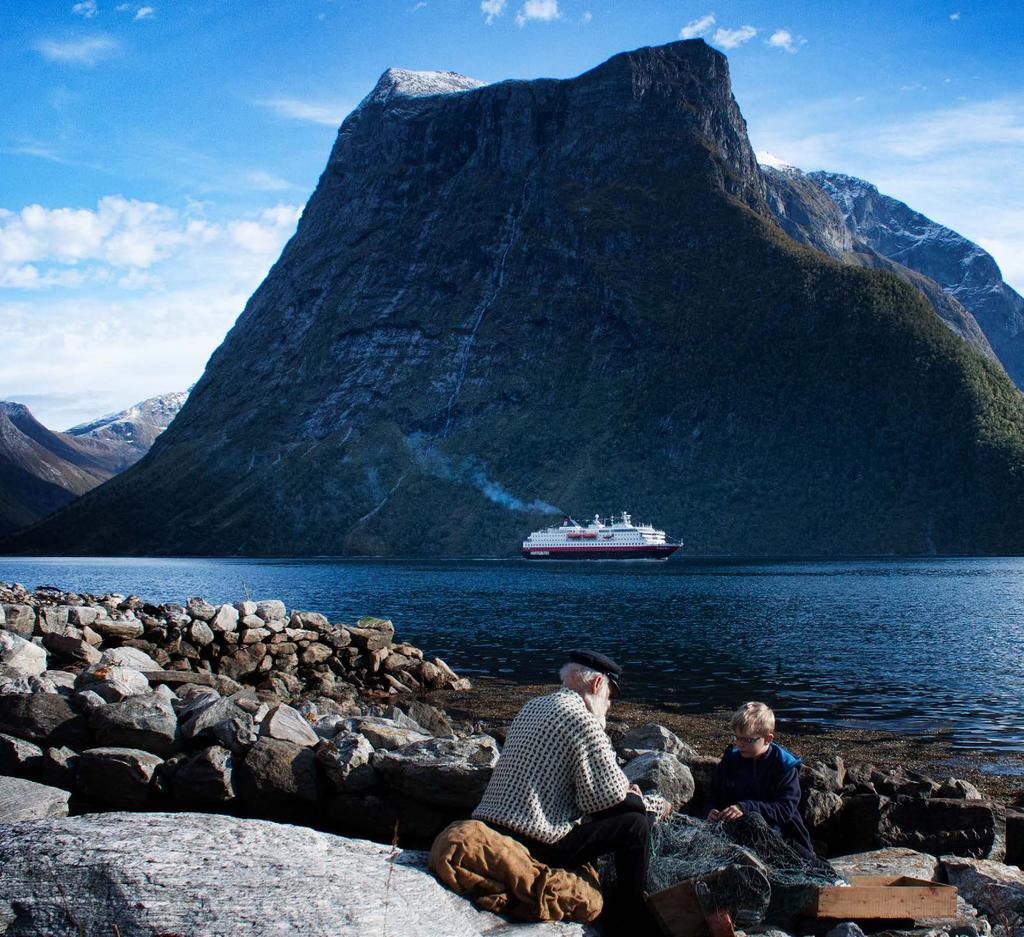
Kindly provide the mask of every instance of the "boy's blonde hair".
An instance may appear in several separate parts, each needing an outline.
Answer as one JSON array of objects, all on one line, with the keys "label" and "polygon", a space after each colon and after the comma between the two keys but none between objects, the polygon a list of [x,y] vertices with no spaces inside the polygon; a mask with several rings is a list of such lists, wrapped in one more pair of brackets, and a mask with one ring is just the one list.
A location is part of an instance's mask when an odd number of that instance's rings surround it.
[{"label": "boy's blonde hair", "polygon": [[773,711],[765,704],[761,702],[751,701],[745,703],[736,710],[731,719],[731,729],[736,735],[762,737],[774,734],[775,726],[775,717]]}]

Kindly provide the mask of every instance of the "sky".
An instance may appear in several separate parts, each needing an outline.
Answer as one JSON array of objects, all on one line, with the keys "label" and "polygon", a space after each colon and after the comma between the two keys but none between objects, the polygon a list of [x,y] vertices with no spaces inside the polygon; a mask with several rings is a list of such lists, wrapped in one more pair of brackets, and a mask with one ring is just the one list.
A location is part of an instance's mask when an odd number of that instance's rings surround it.
[{"label": "sky", "polygon": [[1010,285],[1024,293],[1024,6],[1016,0],[977,3],[907,2],[662,2],[658,0],[274,0],[244,3],[233,0],[10,0],[0,5],[0,258],[0,399],[22,402],[50,429],[64,429],[151,397],[191,386],[290,237],[329,155],[339,125],[388,67],[456,71],[489,83],[508,78],[573,77],[621,51],[698,36],[725,53],[754,149],[808,171],[824,169],[857,175],[990,251]]}]

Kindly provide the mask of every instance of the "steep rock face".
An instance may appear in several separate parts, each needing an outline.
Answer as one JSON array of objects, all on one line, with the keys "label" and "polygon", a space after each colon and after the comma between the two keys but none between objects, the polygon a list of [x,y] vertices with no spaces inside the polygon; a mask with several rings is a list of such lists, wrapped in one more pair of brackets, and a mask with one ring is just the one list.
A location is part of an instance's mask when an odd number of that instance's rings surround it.
[{"label": "steep rock face", "polygon": [[505,555],[551,512],[631,508],[686,539],[695,552],[768,553],[1009,550],[1024,545],[1023,520],[1000,506],[1021,495],[1024,406],[1003,372],[943,327],[919,293],[887,272],[852,268],[795,244],[776,227],[722,55],[696,40],[622,54],[574,80],[509,81],[486,87],[453,76],[391,71],[345,123],[297,232],[216,353],[179,416],[141,463],[17,540],[9,548],[82,552]]},{"label": "steep rock face", "polygon": [[808,175],[794,167],[783,165],[762,165],[770,207],[780,226],[793,238],[846,263],[891,271],[917,288],[926,296],[938,316],[956,333],[994,361],[999,360],[984,331],[975,318],[954,296],[918,268],[904,265],[900,260],[882,250],[883,245],[873,246],[861,240],[857,226],[823,187],[816,174]]},{"label": "steep rock face", "polygon": [[853,236],[884,256],[935,281],[950,296],[969,310],[981,327],[1007,372],[1018,387],[1024,387],[1024,298],[1004,282],[995,260],[982,248],[955,232],[935,222],[896,199],[880,193],[875,186],[858,178],[834,172],[816,172],[808,174],[835,202]]},{"label": "steep rock face", "polygon": [[172,394],[147,400],[123,412],[69,430],[65,433],[51,431],[38,422],[24,404],[0,401],[0,536],[32,523],[70,502],[136,462],[147,452],[156,436],[166,428],[185,400],[186,394]]}]

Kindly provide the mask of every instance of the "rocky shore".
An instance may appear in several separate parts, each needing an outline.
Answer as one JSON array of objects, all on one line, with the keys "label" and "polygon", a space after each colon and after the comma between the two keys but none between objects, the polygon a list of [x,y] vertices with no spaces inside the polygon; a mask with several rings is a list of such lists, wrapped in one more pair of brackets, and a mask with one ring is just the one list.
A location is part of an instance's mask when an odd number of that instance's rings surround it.
[{"label": "rocky shore", "polygon": [[[0,584],[0,916],[14,922],[6,934],[56,932],[53,921],[63,913],[40,863],[49,867],[90,921],[115,920],[123,933],[153,933],[151,926],[188,934],[188,908],[174,902],[173,914],[150,895],[154,875],[167,877],[165,852],[178,850],[176,836],[192,837],[199,854],[218,849],[209,831],[223,829],[230,841],[217,869],[230,885],[209,891],[208,901],[227,903],[242,866],[236,846],[256,842],[263,876],[276,868],[274,840],[298,836],[290,827],[249,827],[267,819],[407,847],[423,847],[452,820],[468,817],[487,784],[511,717],[524,697],[548,688],[512,688],[485,680],[475,688],[444,664],[397,640],[391,622],[373,617],[345,624],[271,600],[212,605],[200,598],[159,606],[129,595],[94,596]],[[927,879],[980,876],[988,883],[951,933],[984,936],[1024,912],[1024,877],[1016,867],[1024,856],[1024,815],[963,777],[919,772],[908,762],[889,764],[832,752],[811,753],[800,738],[791,746],[804,756],[802,809],[817,847],[823,855],[871,854],[857,861],[879,868],[928,866]],[[702,814],[720,742],[632,704],[623,704],[609,730],[626,774],[644,789],[658,792],[689,814]],[[375,874],[391,878],[397,855],[415,866],[417,852],[375,846]],[[500,919],[485,922],[474,913],[450,927],[450,933],[487,933],[501,928]],[[307,842],[315,852],[371,848],[336,835]],[[65,868],[75,849],[96,859],[87,875]],[[397,933],[434,933],[414,914]],[[332,911],[326,931],[369,932],[339,921]],[[1000,891],[999,919],[985,917],[994,890]],[[376,917],[350,906],[350,922]],[[112,835],[126,846],[119,852],[109,844]],[[112,900],[126,890],[135,901]],[[142,830],[164,831],[143,839]]]}]

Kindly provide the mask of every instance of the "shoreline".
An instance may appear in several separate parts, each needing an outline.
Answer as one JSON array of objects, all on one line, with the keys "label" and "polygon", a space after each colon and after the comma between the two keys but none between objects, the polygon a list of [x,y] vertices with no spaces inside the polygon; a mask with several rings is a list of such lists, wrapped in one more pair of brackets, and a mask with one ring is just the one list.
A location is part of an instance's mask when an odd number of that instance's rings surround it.
[{"label": "shoreline", "polygon": [[[1005,805],[1024,802],[1024,752],[955,748],[947,741],[882,730],[807,726],[785,719],[777,733],[777,741],[805,761],[841,757],[847,764],[863,762],[889,769],[901,767],[939,778],[958,777],[970,781],[986,796]],[[557,684],[522,683],[502,678],[473,674],[470,691],[441,691],[431,694],[431,703],[440,706],[454,718],[491,725],[508,724],[528,699],[555,691]],[[729,721],[732,711],[725,708],[687,714],[649,701],[633,701],[628,699],[614,700],[609,717],[609,730],[622,722],[632,727],[654,721],[667,727],[703,755],[720,756],[731,740]]]}]

